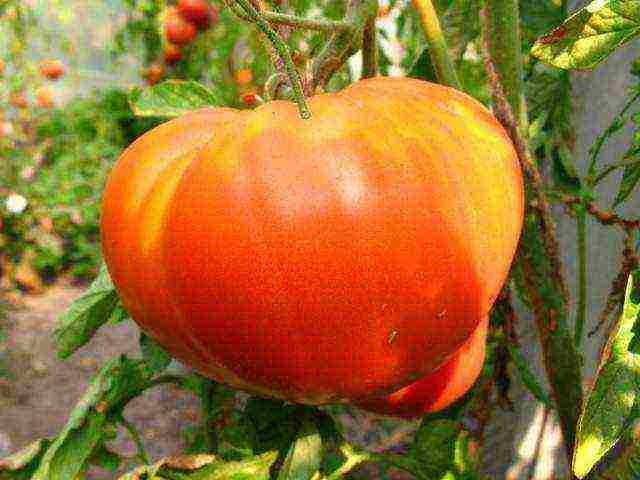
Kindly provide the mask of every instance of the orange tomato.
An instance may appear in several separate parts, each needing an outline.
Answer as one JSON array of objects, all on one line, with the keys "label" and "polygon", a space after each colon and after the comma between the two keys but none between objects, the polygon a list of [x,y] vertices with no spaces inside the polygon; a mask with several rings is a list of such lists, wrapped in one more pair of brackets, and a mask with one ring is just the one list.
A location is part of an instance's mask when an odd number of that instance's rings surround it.
[{"label": "orange tomato", "polygon": [[467,342],[489,311],[509,271],[523,221],[523,183],[516,153],[504,129],[486,108],[467,95],[450,88],[413,79],[380,77],[361,81],[337,93],[321,94],[308,99],[313,118],[302,120],[293,102],[275,100],[248,111],[212,107],[178,117],[144,134],[123,153],[110,174],[104,195],[101,225],[103,256],[124,304],[139,325],[179,359],[211,378],[244,389],[293,401],[312,404],[363,401],[391,394],[436,370]]},{"label": "orange tomato", "polygon": [[39,67],[41,75],[48,79],[55,80],[63,76],[65,71],[64,64],[60,60],[52,59],[54,60],[49,59],[47,60],[42,60]]},{"label": "orange tomato", "polygon": [[464,395],[473,385],[481,373],[485,356],[488,318],[484,318],[466,343],[455,352],[452,357],[441,366],[421,379],[388,396],[362,402],[358,406],[366,410],[381,414],[406,418],[414,418],[446,408]]}]

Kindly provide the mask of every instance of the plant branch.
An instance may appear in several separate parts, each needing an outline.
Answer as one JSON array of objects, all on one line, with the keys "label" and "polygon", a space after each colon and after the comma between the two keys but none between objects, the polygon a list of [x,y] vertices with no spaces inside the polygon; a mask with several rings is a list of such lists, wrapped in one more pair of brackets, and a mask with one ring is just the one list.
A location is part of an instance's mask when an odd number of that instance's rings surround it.
[{"label": "plant branch", "polygon": [[625,238],[624,248],[622,254],[623,258],[619,273],[613,281],[611,289],[606,301],[605,306],[599,316],[598,324],[587,334],[591,338],[606,322],[610,315],[615,309],[619,305],[624,301],[624,294],[629,275],[634,270],[640,266],[640,257],[636,252],[634,241],[634,230],[627,230]]},{"label": "plant branch", "polygon": [[523,71],[523,61],[521,49],[521,38],[519,24],[519,0],[485,0],[485,6],[481,11],[482,34],[484,47],[488,52],[500,81],[505,96],[510,106],[518,126],[522,129],[522,136],[527,139],[528,123],[526,103],[524,94]]},{"label": "plant branch", "polygon": [[587,184],[594,185],[600,180],[595,180],[596,176],[595,170],[597,165],[598,158],[604,145],[611,136],[620,129],[619,122],[625,117],[629,110],[638,99],[640,99],[640,89],[626,102],[619,114],[615,117],[611,124],[605,130],[596,140],[593,147],[590,150],[590,161],[587,176]]},{"label": "plant branch", "polygon": [[362,57],[363,61],[362,68],[362,78],[370,78],[375,77],[378,73],[378,48],[377,41],[376,16],[371,15],[367,20],[363,31],[362,52]]},{"label": "plant branch", "polygon": [[377,14],[377,0],[349,0],[344,20],[351,25],[350,29],[334,33],[321,51],[315,58],[311,67],[311,82],[313,92],[319,87],[323,88],[329,80],[342,66],[353,53],[360,49],[360,42],[368,19]]},{"label": "plant branch", "polygon": [[528,301],[534,313],[542,347],[545,367],[548,376],[559,415],[568,459],[571,463],[576,426],[582,403],[582,360],[568,327],[568,290],[563,274],[555,228],[540,172],[532,156],[526,139],[528,124],[522,78],[522,61],[517,0],[487,0],[481,14],[482,44],[486,68],[493,96],[495,113],[511,137],[525,175],[525,215],[521,243],[516,260],[515,268],[519,270]]},{"label": "plant branch", "polygon": [[308,107],[305,97],[302,82],[300,76],[295,67],[289,49],[287,45],[278,34],[270,25],[269,23],[249,0],[229,0],[232,2],[236,2],[253,23],[255,23],[262,32],[267,38],[276,51],[280,60],[284,63],[284,67],[302,118],[307,119],[311,117],[311,113]]},{"label": "plant branch", "polygon": [[352,25],[348,22],[325,19],[310,19],[282,13],[270,11],[263,11],[262,14],[265,19],[270,23],[279,24],[295,28],[326,32],[347,31],[351,29]]},{"label": "plant branch", "polygon": [[574,338],[576,346],[580,346],[582,340],[587,310],[587,252],[586,248],[587,228],[587,210],[583,207],[579,207],[577,213],[577,229],[578,251],[578,262],[579,266],[578,277],[578,303],[575,327]]},{"label": "plant branch", "polygon": [[452,60],[448,50],[447,43],[441,28],[437,13],[434,7],[432,0],[412,0],[414,8],[419,12],[422,26],[428,41],[429,50],[439,83],[461,90],[462,88],[460,83]]},{"label": "plant branch", "polygon": [[592,181],[594,186],[599,183],[611,173],[619,168],[636,165],[640,163],[640,159],[635,159],[633,160],[623,160],[619,162],[615,162],[604,167],[601,172],[598,173]]},{"label": "plant branch", "polygon": [[134,424],[125,419],[122,413],[118,412],[116,415],[116,419],[127,431],[136,445],[137,452],[137,456],[143,464],[148,465],[151,463],[150,459],[145,449],[144,444],[140,435],[137,429]]},{"label": "plant branch", "polygon": [[568,206],[578,205],[583,206],[583,208],[599,222],[603,225],[615,225],[626,231],[635,229],[640,227],[640,219],[629,219],[621,216],[613,212],[601,210],[593,201],[586,202],[581,196],[561,195],[558,198]]}]

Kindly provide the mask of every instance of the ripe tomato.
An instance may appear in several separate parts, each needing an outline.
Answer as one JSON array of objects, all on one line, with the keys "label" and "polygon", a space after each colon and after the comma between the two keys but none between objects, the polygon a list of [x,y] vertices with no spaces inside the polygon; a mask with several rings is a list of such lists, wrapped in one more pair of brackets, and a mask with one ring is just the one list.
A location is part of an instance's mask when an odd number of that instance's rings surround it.
[{"label": "ripe tomato", "polygon": [[109,178],[104,195],[101,225],[104,257],[121,298],[134,319],[174,355],[219,382],[285,399],[311,404],[364,400],[390,394],[435,370],[465,343],[489,311],[506,277],[518,240],[523,218],[523,190],[521,172],[513,146],[503,128],[484,106],[458,90],[413,79],[380,77],[359,82],[339,92],[309,98],[313,118],[302,121],[293,102],[272,101],[250,111],[216,108],[204,109],[163,124],[139,138],[121,155]]},{"label": "ripe tomato", "polygon": [[59,78],[63,76],[65,71],[64,64],[59,60],[42,60],[39,66],[41,75],[48,79],[54,80]]},{"label": "ripe tomato", "polygon": [[204,30],[208,29],[211,24],[217,23],[218,19],[218,11],[216,7],[211,6],[207,0],[179,0],[177,6],[179,12],[184,19],[194,24],[199,29]]},{"label": "ripe tomato", "polygon": [[488,326],[488,318],[484,318],[480,323],[470,338],[441,366],[421,379],[388,396],[362,402],[357,406],[372,412],[406,418],[415,418],[430,412],[438,411],[447,407],[460,398],[472,387],[482,370],[485,354],[486,341]]},{"label": "ripe tomato", "polygon": [[44,86],[38,88],[35,93],[36,93],[36,103],[39,107],[44,108],[50,108],[54,106],[54,96],[53,91],[48,87]]},{"label": "ripe tomato", "polygon": [[0,76],[3,73],[6,67],[6,64],[4,60],[0,59]]},{"label": "ripe tomato", "polygon": [[181,48],[173,44],[167,43],[164,49],[164,59],[165,63],[169,65],[173,65],[179,61],[182,57],[182,53]]},{"label": "ripe tomato", "polygon": [[28,104],[27,100],[23,93],[21,92],[12,92],[10,95],[10,103],[13,107],[23,109],[27,108]]},{"label": "ripe tomato", "polygon": [[193,41],[197,34],[196,26],[192,23],[186,20],[173,8],[168,8],[165,16],[164,27],[166,37],[169,42],[179,46],[185,45]]},{"label": "ripe tomato", "polygon": [[143,73],[143,78],[145,78],[148,85],[154,85],[160,81],[164,77],[165,71],[164,66],[156,62],[153,62]]},{"label": "ripe tomato", "polygon": [[236,71],[234,77],[237,84],[241,86],[245,86],[249,84],[253,81],[253,74],[251,69],[246,68]]}]

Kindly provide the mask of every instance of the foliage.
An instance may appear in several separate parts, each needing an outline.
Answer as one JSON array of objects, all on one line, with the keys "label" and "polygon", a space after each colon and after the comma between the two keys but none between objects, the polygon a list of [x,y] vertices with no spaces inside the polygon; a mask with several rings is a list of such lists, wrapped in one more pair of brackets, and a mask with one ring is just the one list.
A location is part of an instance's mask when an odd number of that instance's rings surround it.
[{"label": "foliage", "polygon": [[[39,440],[0,462],[0,479],[80,479],[92,464],[114,472],[130,471],[121,479],[345,479],[366,462],[403,469],[419,479],[480,479],[483,426],[496,404],[506,407],[511,377],[516,374],[538,400],[568,418],[567,406],[581,411],[573,454],[573,472],[582,479],[597,464],[596,478],[631,478],[640,458],[632,426],[638,415],[637,270],[629,279],[622,313],[602,353],[598,374],[583,406],[572,387],[583,366],[578,361],[553,365],[560,373],[550,376],[552,393],[533,374],[513,332],[509,300],[496,307],[484,373],[466,397],[442,413],[425,416],[406,452],[373,452],[347,441],[337,418],[324,410],[253,396],[242,403],[234,390],[193,373],[175,374],[170,367],[172,359],[153,338],[141,332],[139,355],[116,357],[103,366],[57,436]],[[55,337],[60,357],[69,357],[103,329],[128,317],[100,257],[98,220],[101,191],[113,160],[139,135],[169,117],[208,105],[251,108],[242,95],[250,93],[260,98],[291,98],[291,89],[274,74],[271,48],[256,27],[238,18],[227,5],[217,4],[219,21],[182,49],[182,59],[163,66],[166,81],[152,86],[110,87],[75,96],[52,109],[11,105],[12,94],[32,91],[43,84],[25,47],[32,38],[54,40],[37,25],[45,7],[39,2],[0,1],[0,59],[7,64],[0,82],[0,274],[27,290],[38,284],[26,273],[31,268],[48,281],[65,272],[94,282],[61,318]],[[625,106],[594,144],[586,173],[576,168],[570,69],[593,68],[640,32],[640,8],[634,0],[597,0],[569,15],[566,3],[554,0],[519,0],[523,44],[503,49],[523,48],[524,93],[528,110],[526,144],[535,165],[550,177],[542,192],[563,203],[578,220],[579,244],[586,242],[586,214],[621,229],[630,240],[637,237],[638,223],[597,206],[599,182],[612,173],[623,170],[613,210],[633,196],[640,179],[640,114],[631,112],[640,97],[638,84],[629,92]],[[537,211],[545,207],[537,203],[522,238],[521,257],[511,275],[520,299],[535,315],[554,351],[576,353],[583,335],[579,305],[572,335],[566,297],[549,286],[556,273]],[[150,388],[167,384],[192,391],[202,403],[202,423],[188,433],[189,446],[183,455],[150,460],[134,426],[124,418],[127,403]],[[479,9],[492,3],[473,0],[439,0],[435,3],[455,67],[465,91],[500,113],[494,78],[487,74]],[[408,2],[392,1],[377,25],[379,65],[382,74],[405,74],[431,81],[438,80],[419,14]],[[122,0],[119,28],[108,39],[108,51],[114,61],[132,57],[145,71],[161,62],[166,43],[162,22],[169,2],[162,0]],[[300,72],[313,72],[314,63],[338,36],[334,31],[279,28]],[[316,19],[343,20],[348,13],[347,2],[339,0],[294,0],[261,5],[271,11]],[[599,157],[605,143],[631,122],[635,130],[633,142],[619,162],[601,166]],[[339,90],[360,76],[357,62],[343,58],[324,90]],[[133,438],[139,451],[134,463],[112,449],[110,443],[122,429]],[[579,303],[583,306],[588,283],[581,269]],[[3,326],[0,320],[0,380],[3,375]],[[69,39],[60,38],[61,51],[71,52]],[[239,81],[241,71],[250,73],[248,80]],[[539,188],[529,178],[528,191]],[[635,259],[627,249],[628,266]],[[639,62],[631,70],[639,76]]]}]

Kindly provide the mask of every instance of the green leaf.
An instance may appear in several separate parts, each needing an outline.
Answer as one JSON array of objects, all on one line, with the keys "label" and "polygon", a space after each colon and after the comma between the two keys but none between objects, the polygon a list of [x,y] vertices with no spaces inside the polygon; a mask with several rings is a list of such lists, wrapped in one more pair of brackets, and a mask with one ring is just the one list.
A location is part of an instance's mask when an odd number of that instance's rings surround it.
[{"label": "green leaf", "polygon": [[140,347],[143,358],[152,370],[153,369],[156,373],[163,370],[171,363],[172,359],[171,355],[164,350],[153,338],[141,331],[140,334]]},{"label": "green leaf", "polygon": [[92,465],[96,465],[104,469],[109,470],[113,472],[118,469],[121,463],[121,459],[119,455],[112,451],[108,449],[103,445],[100,445],[94,452],[91,458],[90,457],[90,462]]},{"label": "green leaf", "polygon": [[580,69],[593,68],[605,59],[618,48],[640,34],[640,3],[636,0],[594,0],[587,6],[575,12],[559,26],[537,40],[532,49],[532,55],[549,64],[564,69]]},{"label": "green leaf", "polygon": [[576,194],[579,194],[581,189],[581,182],[574,164],[573,163],[573,157],[566,145],[560,144],[557,149],[556,154],[552,155],[553,161],[553,175],[555,186],[559,191]]},{"label": "green leaf", "polygon": [[296,439],[291,446],[277,477],[278,480],[310,480],[319,470],[322,458],[322,440],[319,432],[312,422],[306,419],[303,423]]},{"label": "green leaf", "polygon": [[58,326],[54,332],[54,339],[58,349],[58,356],[64,360],[89,341],[100,327],[108,322],[118,307],[119,301],[117,293],[106,268],[105,263],[101,267],[99,275],[89,288],[80,298],[76,299],[68,310],[60,316]]},{"label": "green leaf", "polygon": [[635,336],[635,327],[640,311],[639,285],[640,271],[636,270],[629,278],[626,291],[623,311],[616,329],[612,332],[603,351],[597,378],[586,402],[579,421],[573,460],[573,471],[578,478],[584,478],[597,462],[616,444],[630,421],[635,420],[631,417],[640,381],[640,355],[630,352],[629,347]]},{"label": "green leaf", "polygon": [[46,439],[40,439],[30,444],[26,447],[12,455],[0,460],[0,478],[8,478],[14,480],[27,480],[31,479],[33,473],[39,464],[41,459],[51,442]]},{"label": "green leaf", "polygon": [[622,179],[613,206],[614,208],[618,206],[628,199],[633,192],[640,180],[640,163],[629,165],[625,167]]},{"label": "green leaf", "polygon": [[[263,454],[240,461],[233,461],[229,462],[219,461],[214,461],[198,470],[188,474],[183,474],[180,478],[187,480],[270,480],[270,469],[278,457],[278,452],[274,451],[270,451]],[[165,471],[174,472],[174,469],[167,469],[163,468],[158,472],[161,476]],[[167,478],[175,478],[168,475]]]},{"label": "green leaf", "polygon": [[425,480],[438,479],[464,479],[469,480],[478,478],[476,471],[477,461],[470,453],[468,432],[464,430],[462,423],[456,420],[444,419],[429,420],[425,418],[415,436],[408,455],[383,454],[382,456],[395,466],[411,472],[416,478]]},{"label": "green leaf", "polygon": [[46,451],[32,480],[73,480],[86,466],[89,461],[102,445],[102,441],[109,437],[108,418],[109,409],[115,407],[123,407],[127,400],[140,393],[148,386],[149,374],[148,366],[143,362],[122,356],[108,362],[92,380],[90,386],[71,412],[68,422]]},{"label": "green leaf", "polygon": [[200,83],[193,81],[168,80],[157,85],[143,89],[136,87],[130,95],[130,103],[135,115],[140,116],[175,117],[200,108],[221,105],[222,101],[215,93]]},{"label": "green leaf", "polygon": [[408,75],[410,77],[436,83],[437,81],[437,76],[435,68],[432,62],[430,53],[428,47],[425,47],[412,67]]},{"label": "green leaf", "polygon": [[529,367],[529,365],[518,347],[510,343],[509,342],[508,347],[510,356],[517,369],[518,375],[521,381],[538,401],[544,404],[549,408],[553,408],[553,404],[547,391],[540,383]]}]

